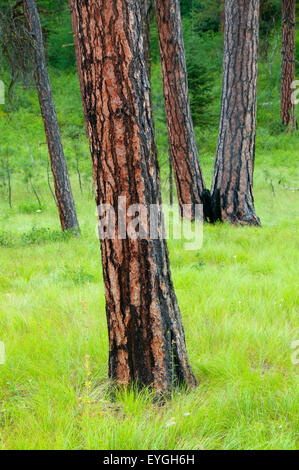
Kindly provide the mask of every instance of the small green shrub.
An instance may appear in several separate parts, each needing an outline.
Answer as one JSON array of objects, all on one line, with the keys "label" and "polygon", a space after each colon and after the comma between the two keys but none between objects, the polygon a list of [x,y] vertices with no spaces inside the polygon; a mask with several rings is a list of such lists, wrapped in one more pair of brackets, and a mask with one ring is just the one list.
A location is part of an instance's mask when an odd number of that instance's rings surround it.
[{"label": "small green shrub", "polygon": [[39,206],[37,203],[38,202],[23,202],[18,205],[18,212],[22,214],[30,214],[35,213],[38,211],[45,209],[45,205],[44,207],[43,205],[41,210]]},{"label": "small green shrub", "polygon": [[13,235],[9,232],[3,231],[1,232],[0,230],[0,247],[13,247],[15,243],[15,242]]},{"label": "small green shrub", "polygon": [[69,232],[63,232],[52,230],[49,228],[37,228],[34,226],[30,231],[26,232],[21,235],[21,245],[25,245],[40,244],[45,242],[49,242],[66,241],[73,237],[73,233]]},{"label": "small green shrub", "polygon": [[77,270],[75,270],[67,266],[66,266],[63,272],[62,278],[65,280],[71,281],[76,285],[81,285],[86,283],[87,282],[93,282],[95,281],[95,277],[91,274],[86,271],[81,267]]},{"label": "small green shrub", "polygon": [[274,121],[269,122],[269,131],[270,135],[274,136],[278,136],[278,135],[283,133],[286,129],[282,122],[281,122],[280,118],[276,119],[272,120]]}]

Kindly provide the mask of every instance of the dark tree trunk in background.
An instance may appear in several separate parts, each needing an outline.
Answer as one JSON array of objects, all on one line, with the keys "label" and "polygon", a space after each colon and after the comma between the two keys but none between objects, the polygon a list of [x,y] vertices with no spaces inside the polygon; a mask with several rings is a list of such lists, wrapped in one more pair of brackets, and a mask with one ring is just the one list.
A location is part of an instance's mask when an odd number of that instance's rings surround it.
[{"label": "dark tree trunk in background", "polygon": [[150,15],[152,8],[152,2],[155,0],[140,0],[141,4],[141,10],[143,27],[144,47],[144,52],[149,81],[151,78],[151,57],[150,34]]},{"label": "dark tree trunk in background", "polygon": [[[118,197],[126,197],[126,209],[133,204],[143,204],[148,209],[150,204],[160,204],[159,174],[150,105],[150,86],[148,78],[142,40],[143,30],[141,16],[140,0],[71,0],[71,7],[78,38],[77,59],[83,76],[82,98],[85,105],[94,173],[97,205],[108,204],[114,207],[116,218],[115,224],[116,236],[112,239],[101,240],[103,270],[106,296],[106,307],[109,336],[109,376],[125,386],[133,382],[145,385],[153,385],[156,390],[166,392],[179,382],[194,385],[195,381],[188,360],[181,317],[170,274],[166,242],[161,239],[153,240],[147,235],[144,240],[120,239],[119,227]],[[144,229],[148,222],[149,214],[143,216],[141,225]],[[158,222],[160,231],[163,223]]]},{"label": "dark tree trunk in background", "polygon": [[281,118],[284,125],[286,126],[292,123],[296,128],[295,104],[292,103],[291,96],[293,92],[291,85],[295,78],[295,43],[296,21],[296,4],[295,0],[283,0],[282,17],[282,51],[281,74]]},{"label": "dark tree trunk in background", "polygon": [[[84,87],[82,71],[80,65],[79,43],[78,34],[78,27],[75,15],[74,14],[74,10],[72,7],[72,0],[69,0],[71,17],[72,25],[73,29],[74,41],[76,57],[78,74],[80,88],[81,94],[83,93],[83,89]],[[88,118],[86,112],[86,105],[84,101],[83,101],[82,106],[83,104],[83,107],[85,126],[87,138],[89,138],[88,133],[88,123],[87,125]]]},{"label": "dark tree trunk in background", "polygon": [[190,204],[192,208],[190,219],[194,219],[194,204],[202,204],[205,186],[199,162],[190,107],[188,88],[186,63],[181,18],[179,0],[155,0],[157,21],[158,25],[164,94],[169,138],[170,150],[172,158],[177,189],[178,199],[181,209],[183,205]]},{"label": "dark tree trunk in background", "polygon": [[[155,0],[139,0],[140,2],[141,16],[143,32],[143,39],[144,55],[145,59],[148,78],[149,83],[151,83],[151,53],[150,30],[150,25],[153,13],[153,4]],[[151,115],[151,119],[154,124],[153,115],[153,103],[152,98],[151,87],[149,91],[150,104],[149,111]],[[153,133],[153,140],[152,144],[153,150],[156,146],[155,133]],[[156,148],[154,151],[157,152]]]},{"label": "dark tree trunk in background", "polygon": [[41,26],[36,4],[34,0],[24,0],[24,11],[27,22],[35,42],[33,53],[34,69],[34,73],[45,130],[54,181],[55,190],[58,207],[62,230],[79,230],[75,207],[63,149],[51,87],[46,65]]},{"label": "dark tree trunk in background", "polygon": [[259,10],[259,0],[226,0],[226,20],[224,54],[222,100],[219,134],[212,188],[212,196],[215,218],[235,224],[261,225],[259,219],[255,213],[252,189],[255,152],[256,126],[256,105],[258,58]]},{"label": "dark tree trunk in background", "polygon": [[221,30],[223,34],[225,31],[225,1],[221,1]]}]

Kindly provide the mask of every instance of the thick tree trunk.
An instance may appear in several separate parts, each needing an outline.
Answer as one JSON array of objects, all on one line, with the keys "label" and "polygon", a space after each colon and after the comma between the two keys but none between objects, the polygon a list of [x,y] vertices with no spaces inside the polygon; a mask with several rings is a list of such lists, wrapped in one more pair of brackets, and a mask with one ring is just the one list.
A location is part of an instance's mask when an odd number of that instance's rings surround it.
[{"label": "thick tree trunk", "polygon": [[34,0],[24,0],[24,11],[27,22],[35,42],[33,51],[34,69],[34,73],[45,130],[54,182],[56,196],[61,224],[62,230],[79,230],[76,212],[62,144],[52,92],[46,65],[41,26],[36,4]]},{"label": "thick tree trunk", "polygon": [[212,188],[212,198],[215,218],[235,224],[242,224],[261,225],[255,213],[253,196],[252,192],[256,133],[256,103],[258,60],[259,0],[226,0],[226,20],[224,54],[222,103],[218,143]]},{"label": "thick tree trunk", "polygon": [[[159,174],[150,105],[150,87],[146,66],[142,37],[143,33],[140,0],[71,0],[70,3],[78,37],[78,63],[83,76],[82,98],[85,105],[94,173],[97,205],[108,204],[115,209],[115,237],[101,239],[102,259],[106,297],[106,308],[109,336],[109,376],[124,385],[136,382],[142,385],[152,385],[156,390],[167,392],[177,383],[196,384],[188,360],[181,317],[171,278],[166,243],[162,238],[152,240],[148,233],[149,216],[148,209],[151,204],[160,204]],[[144,239],[123,237],[118,227],[122,224],[118,208],[118,197],[125,197],[124,210],[133,204],[141,204],[147,209],[140,225],[145,234]],[[163,228],[162,222],[158,222],[160,234]],[[127,229],[131,218],[124,223]]]},{"label": "thick tree trunk", "polygon": [[284,125],[287,126],[291,123],[296,127],[295,105],[292,101],[291,97],[293,92],[291,85],[295,78],[295,43],[296,21],[296,4],[295,0],[283,0],[282,17],[282,51],[281,74],[281,118]]},{"label": "thick tree trunk", "polygon": [[205,187],[202,172],[200,167],[191,114],[188,90],[186,63],[181,18],[179,0],[155,0],[157,21],[158,25],[163,85],[169,138],[170,150],[172,157],[179,204],[183,214],[183,205],[192,205],[190,217],[193,221],[195,214],[195,204],[203,204],[203,194]]}]

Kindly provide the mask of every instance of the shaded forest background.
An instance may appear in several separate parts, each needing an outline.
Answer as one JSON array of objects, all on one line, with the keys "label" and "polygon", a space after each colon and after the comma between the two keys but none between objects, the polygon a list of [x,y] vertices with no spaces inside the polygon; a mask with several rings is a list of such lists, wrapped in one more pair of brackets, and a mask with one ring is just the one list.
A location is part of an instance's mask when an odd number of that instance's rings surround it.
[{"label": "shaded forest background", "polygon": [[[182,0],[181,5],[192,111],[200,157],[207,182],[211,180],[212,169],[217,140],[221,95],[223,38],[223,3],[215,0]],[[71,22],[67,0],[37,0],[41,18],[49,69],[63,142],[70,174],[78,177],[79,188],[93,197],[92,174],[76,69]],[[43,207],[43,191],[50,191],[48,154],[35,86],[32,76],[28,73],[14,85],[11,101],[6,100],[6,105],[0,107],[0,135],[6,138],[1,140],[0,157],[0,190],[4,198],[8,197],[8,171],[13,185],[18,185],[18,195],[22,185],[30,191],[32,202],[25,201],[14,201],[13,190],[11,196],[12,203],[16,203],[21,210],[28,211]],[[295,138],[286,138],[286,132],[281,123],[280,113],[281,2],[277,0],[262,0],[261,5],[260,56],[258,91],[258,114],[257,159],[266,149],[268,161],[262,161],[267,168],[288,164],[286,156],[280,154],[278,162],[272,149],[296,145]],[[162,177],[162,190],[168,192],[168,140],[161,77],[157,28],[153,18],[151,29],[152,67],[152,88],[157,140]],[[1,55],[0,76],[8,90],[11,79],[9,67]],[[299,76],[299,42],[297,34],[296,55],[296,76]],[[273,182],[266,169],[266,177]]]},{"label": "shaded forest background", "polygon": [[[44,129],[34,81],[31,72],[15,83],[10,103],[7,95],[12,76],[1,54],[0,79],[5,82],[6,104],[0,107],[0,341],[5,341],[6,363],[0,366],[0,449],[262,449],[298,449],[298,374],[293,360],[298,339],[298,159],[299,133],[282,127],[280,113],[281,37],[281,0],[262,0],[258,92],[258,121],[254,190],[257,212],[262,222],[262,228],[212,224],[205,224],[203,248],[198,251],[185,251],[184,240],[168,240],[172,275],[182,314],[189,358],[200,385],[189,393],[179,390],[161,407],[147,389],[136,396],[133,390],[118,394],[112,403],[110,385],[107,381],[108,343],[104,285],[100,263],[100,246],[97,234],[91,159],[87,141],[76,67],[68,0],[37,0],[43,28],[48,65],[81,231],[81,238],[61,232],[57,210],[52,194],[54,189]],[[201,164],[208,188],[211,183],[217,143],[221,99],[223,42],[221,1],[181,0],[192,110]],[[169,174],[168,141],[160,67],[157,29],[153,19],[151,28],[152,50],[152,84],[156,131],[162,177],[163,203],[169,200]],[[296,59],[296,78],[299,79],[299,39],[297,30]],[[0,12],[8,3],[15,4],[16,0],[0,0]]]}]

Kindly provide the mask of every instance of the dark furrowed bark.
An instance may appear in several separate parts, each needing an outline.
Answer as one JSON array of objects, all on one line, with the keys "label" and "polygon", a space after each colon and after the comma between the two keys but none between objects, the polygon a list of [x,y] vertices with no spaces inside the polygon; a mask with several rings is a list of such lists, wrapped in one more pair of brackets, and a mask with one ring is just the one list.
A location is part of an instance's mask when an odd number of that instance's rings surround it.
[{"label": "dark furrowed bark", "polygon": [[212,189],[212,202],[214,214],[214,218],[236,224],[260,225],[259,219],[255,213],[252,189],[255,152],[256,128],[256,104],[258,56],[259,4],[259,0],[227,0],[225,12],[226,19],[223,74],[222,102],[219,133]]},{"label": "dark furrowed bark", "polygon": [[[151,52],[150,29],[150,23],[152,18],[153,12],[153,4],[154,0],[139,0],[140,2],[141,16],[143,32],[143,44],[144,56],[146,64],[147,74],[149,83],[151,83]],[[148,109],[150,116],[151,121],[154,126],[153,113],[153,105],[151,89],[150,87],[149,93],[150,105]],[[152,145],[153,151],[157,152],[155,136],[155,132],[153,132],[152,137],[153,138]]]},{"label": "dark furrowed bark", "polygon": [[157,21],[158,25],[163,85],[169,138],[170,152],[172,156],[178,199],[182,211],[182,206],[188,204],[192,206],[190,217],[193,221],[195,214],[195,204],[202,204],[202,194],[205,188],[202,172],[200,167],[191,114],[188,88],[186,63],[179,0],[155,0]]},{"label": "dark furrowed bark", "polygon": [[34,74],[44,126],[47,141],[53,176],[55,190],[59,213],[62,230],[73,230],[78,231],[79,227],[67,167],[62,145],[60,132],[49,78],[47,69],[40,21],[36,5],[34,0],[24,0],[24,13],[30,30],[35,41],[33,53],[34,67]]},{"label": "dark furrowed bark", "polygon": [[293,81],[295,80],[295,44],[296,22],[296,4],[295,0],[283,0],[282,15],[282,50],[281,73],[281,118],[284,125],[287,126],[292,123],[296,129],[297,125],[295,110],[295,105],[292,101],[291,97],[292,97],[293,90],[291,86]]},{"label": "dark furrowed bark", "polygon": [[[118,226],[120,219],[117,206],[119,197],[126,197],[125,211],[131,204],[143,204],[148,209],[150,204],[160,204],[159,175],[150,102],[150,85],[147,72],[142,39],[143,31],[139,0],[71,0],[70,3],[78,37],[77,57],[82,76],[82,98],[85,105],[88,132],[92,157],[97,205],[110,204],[116,211],[116,237],[111,239],[105,238],[101,243],[106,299],[106,308],[109,337],[109,376],[125,386],[135,381],[143,385],[152,385],[157,391],[166,392],[179,382],[195,385],[195,381],[187,356],[184,332],[179,309],[171,278],[166,242],[162,239],[154,240],[147,235],[144,240],[121,239]],[[149,223],[149,212],[142,216],[141,226],[146,229]],[[161,221],[158,228],[162,232],[163,226]]]},{"label": "dark furrowed bark", "polygon": [[151,78],[151,56],[150,33],[150,15],[153,7],[151,3],[155,0],[140,0],[141,2],[141,11],[143,28],[144,48],[144,52],[149,81]]},{"label": "dark furrowed bark", "polygon": [[[72,25],[73,29],[74,41],[76,56],[78,75],[81,94],[82,95],[84,88],[83,78],[82,71],[80,64],[80,54],[78,36],[78,27],[75,16],[74,15],[74,10],[71,6],[71,0],[70,3],[70,9]],[[84,101],[82,101],[83,110],[84,114],[84,119],[87,138],[88,138],[88,118],[86,110],[86,106]]]}]

